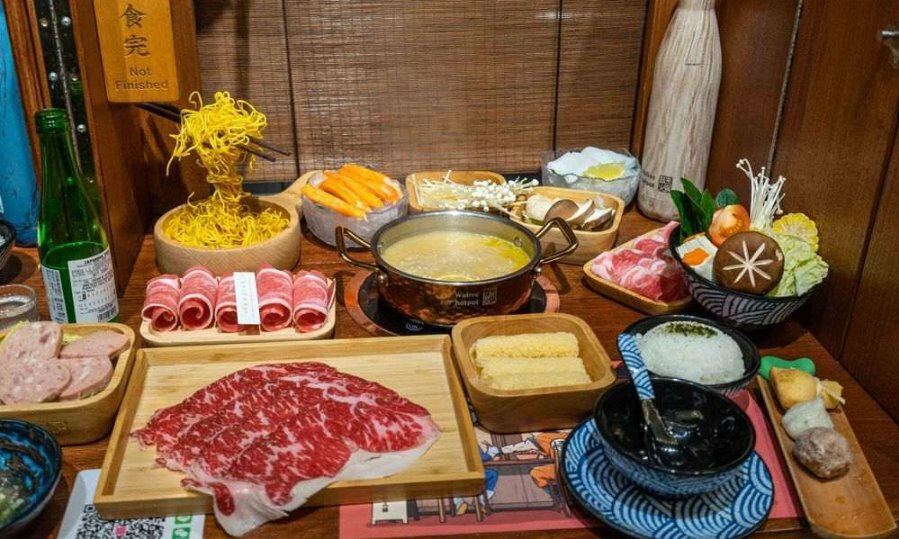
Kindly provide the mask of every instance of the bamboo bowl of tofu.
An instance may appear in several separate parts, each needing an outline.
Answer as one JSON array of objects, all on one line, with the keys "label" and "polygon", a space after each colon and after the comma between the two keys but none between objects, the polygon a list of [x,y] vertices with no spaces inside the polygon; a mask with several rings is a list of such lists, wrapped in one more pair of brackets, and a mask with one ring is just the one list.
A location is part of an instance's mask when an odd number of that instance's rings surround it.
[{"label": "bamboo bowl of tofu", "polygon": [[598,397],[616,381],[608,355],[586,322],[575,316],[559,313],[530,314],[477,317],[459,322],[452,331],[455,358],[479,423],[492,432],[512,433],[572,428],[589,415]]}]

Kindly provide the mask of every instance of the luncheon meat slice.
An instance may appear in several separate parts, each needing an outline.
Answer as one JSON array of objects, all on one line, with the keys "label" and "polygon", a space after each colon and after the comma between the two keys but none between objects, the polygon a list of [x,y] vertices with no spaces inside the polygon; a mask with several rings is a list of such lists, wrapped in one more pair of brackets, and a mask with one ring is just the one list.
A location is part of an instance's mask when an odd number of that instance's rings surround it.
[{"label": "luncheon meat slice", "polygon": [[0,401],[6,404],[20,404],[45,402],[55,400],[70,382],[71,376],[69,371],[58,359],[41,359],[30,357],[4,364],[0,370]]},{"label": "luncheon meat slice", "polygon": [[235,287],[233,274],[227,274],[219,280],[217,299],[217,304],[215,308],[215,321],[216,325],[220,331],[228,333],[233,333],[241,331],[246,327],[239,324],[237,318],[237,308]]},{"label": "luncheon meat slice", "polygon": [[332,304],[335,298],[335,291],[334,282],[318,271],[300,271],[294,278],[292,290],[293,308],[292,315],[294,324],[299,332],[310,332],[321,328],[325,323]]},{"label": "luncheon meat slice", "polygon": [[256,272],[256,284],[260,317],[260,324],[262,331],[275,331],[288,327],[291,322],[291,314],[292,308],[291,299],[293,279],[289,272],[276,269],[267,265]]},{"label": "luncheon meat slice", "polygon": [[151,329],[159,332],[176,330],[179,325],[179,316],[178,309],[180,294],[180,281],[177,275],[163,274],[149,280],[146,287],[145,298],[141,313],[142,319],[150,323]]},{"label": "luncheon meat slice", "polygon": [[129,341],[128,337],[119,332],[108,330],[100,330],[82,337],[64,346],[60,352],[59,357],[64,358],[70,358],[104,356],[108,359],[114,357],[127,348]]},{"label": "luncheon meat slice", "polygon": [[3,341],[0,351],[0,365],[6,366],[11,363],[15,363],[27,358],[47,360],[58,356],[62,342],[63,334],[62,327],[54,322],[33,322],[22,325],[7,336]]},{"label": "luncheon meat slice", "polygon": [[80,399],[89,396],[105,389],[112,377],[113,371],[113,364],[107,355],[91,357],[82,357],[62,358],[58,361],[70,372],[71,380],[59,395],[59,400],[63,401]]},{"label": "luncheon meat slice", "polygon": [[182,277],[178,307],[178,311],[182,327],[187,330],[200,330],[210,327],[214,320],[214,309],[216,304],[218,283],[216,278],[207,268],[196,266],[187,270]]}]

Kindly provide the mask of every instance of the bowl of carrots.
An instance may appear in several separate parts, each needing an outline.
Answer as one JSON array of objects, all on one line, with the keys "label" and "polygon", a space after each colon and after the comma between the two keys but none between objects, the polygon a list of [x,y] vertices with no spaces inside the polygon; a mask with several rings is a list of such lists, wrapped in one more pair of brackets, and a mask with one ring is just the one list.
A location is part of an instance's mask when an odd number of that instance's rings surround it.
[{"label": "bowl of carrots", "polygon": [[[330,246],[336,245],[335,230],[338,226],[346,227],[368,241],[380,227],[407,214],[408,206],[408,197],[402,185],[397,181],[378,171],[356,164],[346,164],[338,169],[318,171],[311,175],[307,183],[302,189],[303,215],[312,234]],[[362,247],[351,242],[350,247]]]}]

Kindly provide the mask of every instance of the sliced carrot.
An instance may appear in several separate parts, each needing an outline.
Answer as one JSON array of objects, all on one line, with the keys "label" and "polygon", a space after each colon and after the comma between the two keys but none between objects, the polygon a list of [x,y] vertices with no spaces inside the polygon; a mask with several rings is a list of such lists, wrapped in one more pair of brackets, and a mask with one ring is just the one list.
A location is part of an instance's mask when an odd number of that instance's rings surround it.
[{"label": "sliced carrot", "polygon": [[341,175],[333,171],[325,171],[324,174],[327,179],[335,179],[339,181],[348,188],[360,199],[367,205],[372,208],[379,208],[383,206],[383,201],[378,197],[377,193],[360,180],[346,176]]},{"label": "sliced carrot", "polygon": [[708,252],[701,248],[695,248],[685,254],[682,258],[683,262],[691,266],[697,266],[701,264],[707,260],[710,256]]},{"label": "sliced carrot", "polygon": [[318,188],[339,198],[348,203],[366,211],[370,210],[370,207],[366,204],[357,196],[341,181],[337,178],[329,178],[319,184]]},{"label": "sliced carrot", "polygon": [[390,179],[385,175],[358,165],[352,164],[348,164],[341,167],[338,171],[339,175],[350,177],[362,182],[375,191],[382,200],[389,202],[395,202],[401,198],[401,194],[398,189],[389,183]]},{"label": "sliced carrot", "polygon": [[322,205],[336,212],[346,216],[364,219],[366,215],[365,211],[323,191],[308,184],[303,186],[301,190],[302,194],[312,201]]}]

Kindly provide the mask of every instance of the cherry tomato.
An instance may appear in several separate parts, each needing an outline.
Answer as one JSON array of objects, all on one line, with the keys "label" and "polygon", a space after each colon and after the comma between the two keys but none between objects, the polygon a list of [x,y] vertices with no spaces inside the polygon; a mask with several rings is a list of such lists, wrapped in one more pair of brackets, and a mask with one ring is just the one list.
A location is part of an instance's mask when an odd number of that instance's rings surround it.
[{"label": "cherry tomato", "polygon": [[709,230],[709,236],[712,242],[716,246],[720,246],[727,239],[731,236],[737,233],[749,230],[750,226],[750,218],[746,208],[738,204],[726,206],[718,209],[714,214]]}]

